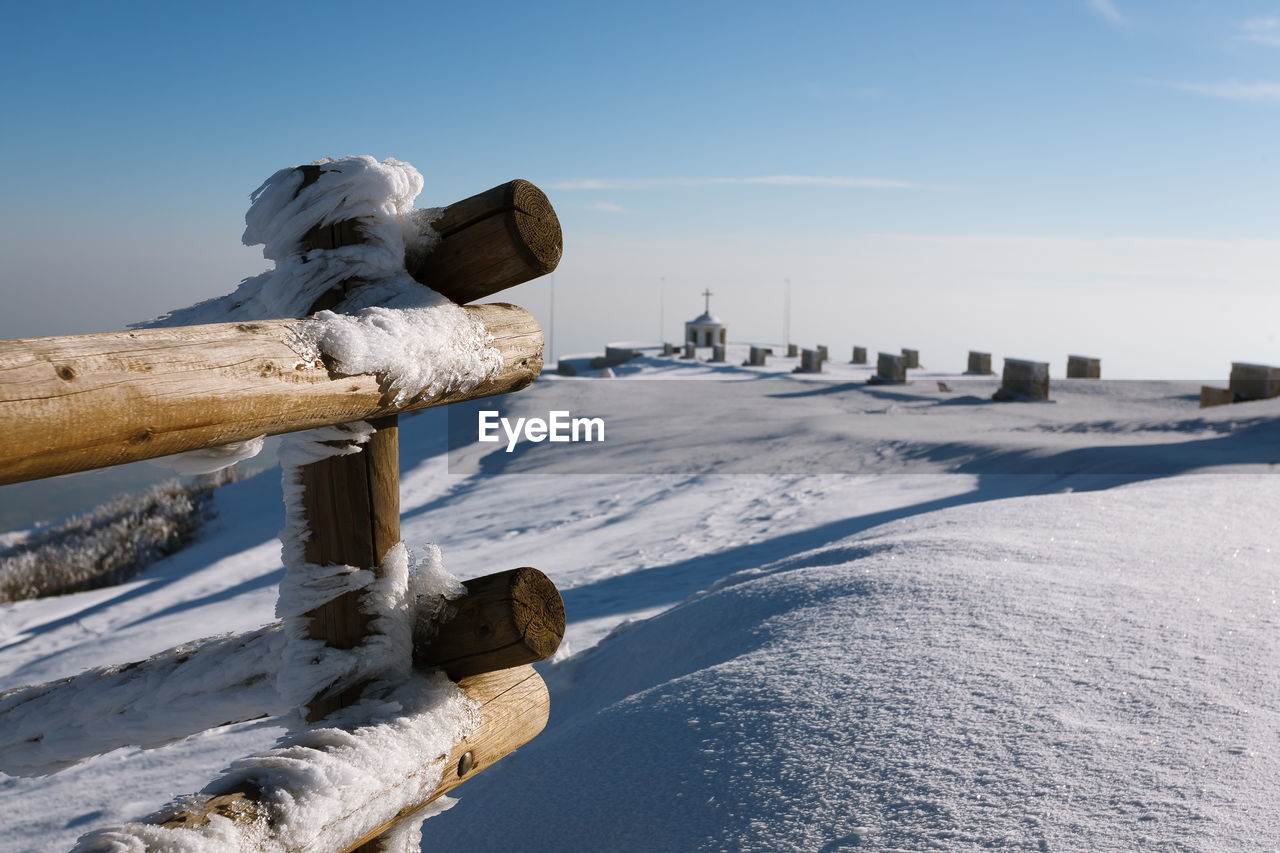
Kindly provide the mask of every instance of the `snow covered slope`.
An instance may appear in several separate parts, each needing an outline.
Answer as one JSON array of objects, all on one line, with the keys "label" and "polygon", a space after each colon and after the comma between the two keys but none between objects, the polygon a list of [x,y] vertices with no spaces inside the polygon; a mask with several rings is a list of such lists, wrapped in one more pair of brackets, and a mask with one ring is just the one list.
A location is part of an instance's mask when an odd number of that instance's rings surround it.
[{"label": "snow covered slope", "polygon": [[[536,564],[560,585],[571,625],[558,661],[541,666],[552,692],[553,719],[540,738],[458,790],[462,803],[424,826],[424,850],[471,839],[480,820],[515,849],[789,849],[1276,850],[1280,832],[1275,624],[1280,570],[1272,544],[1280,502],[1280,399],[1199,411],[1191,384],[1054,382],[1052,404],[990,404],[993,380],[920,373],[899,389],[864,385],[868,368],[834,364],[821,380],[789,374],[794,358],[750,371],[733,348],[721,367],[649,356],[615,369],[617,380],[549,377],[497,404],[505,415],[600,404],[602,385],[637,391],[611,394],[605,457],[559,444],[483,445],[464,439],[476,407],[401,418],[403,533],[410,546],[438,542],[449,571],[462,577]],[[196,636],[251,629],[272,620],[282,518],[278,473],[269,472],[218,491],[218,519],[197,543],[121,587],[0,607],[0,690],[145,656]],[[281,732],[268,721],[219,729],[157,751],[119,750],[50,778],[0,778],[1,852],[66,849],[87,829],[150,812],[173,795],[199,789],[237,756],[268,747]],[[659,394],[650,379],[688,379]]]}]

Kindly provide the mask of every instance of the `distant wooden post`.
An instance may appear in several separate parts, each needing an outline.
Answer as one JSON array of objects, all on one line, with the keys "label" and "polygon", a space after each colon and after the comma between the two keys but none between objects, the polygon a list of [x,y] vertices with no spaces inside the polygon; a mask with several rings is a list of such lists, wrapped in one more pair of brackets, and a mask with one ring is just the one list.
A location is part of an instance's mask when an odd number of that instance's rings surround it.
[{"label": "distant wooden post", "polygon": [[876,374],[868,381],[872,384],[902,384],[907,381],[906,362],[903,355],[880,352],[878,356]]},{"label": "distant wooden post", "polygon": [[1236,402],[1270,398],[1280,396],[1280,368],[1267,365],[1233,362],[1229,380],[1229,388]]},{"label": "distant wooden post", "polygon": [[683,354],[681,357],[685,359],[691,359],[696,360],[697,357],[695,344],[691,342],[685,344]]},{"label": "distant wooden post", "polygon": [[1228,389],[1218,388],[1210,386],[1201,386],[1199,407],[1203,408],[1221,405],[1230,404],[1234,402],[1232,392]]},{"label": "distant wooden post", "polygon": [[981,375],[993,375],[991,354],[986,352],[968,351],[968,358],[966,373],[970,374]]},{"label": "distant wooden post", "polygon": [[678,354],[678,347],[674,344],[667,342],[663,342],[663,356],[672,356]]},{"label": "distant wooden post", "polygon": [[994,393],[993,399],[1001,401],[1026,400],[1049,400],[1049,367],[1048,363],[1005,358],[1001,388]]},{"label": "distant wooden post", "polygon": [[821,352],[818,349],[801,349],[801,364],[792,371],[798,373],[821,373],[823,360]]},{"label": "distant wooden post", "polygon": [[820,357],[821,361],[825,361],[829,360],[829,353],[827,345],[817,345],[815,348]]},{"label": "distant wooden post", "polygon": [[1091,357],[1075,355],[1068,355],[1067,378],[1077,378],[1100,379],[1100,359]]},{"label": "distant wooden post", "polygon": [[867,351],[866,347],[860,346],[854,346],[852,349],[852,354],[851,363],[856,364],[867,364]]},{"label": "distant wooden post", "polygon": [[726,353],[724,344],[714,344],[712,348],[712,356],[710,360],[712,362],[724,362]]},{"label": "distant wooden post", "polygon": [[794,358],[798,356],[798,345],[794,343],[787,343],[786,356]]},{"label": "distant wooden post", "polygon": [[744,363],[744,366],[765,366],[767,352],[766,348],[755,346],[750,346],[748,361]]},{"label": "distant wooden post", "polygon": [[920,367],[918,350],[914,349],[903,348],[901,351],[905,363],[905,367],[909,369],[917,369]]}]

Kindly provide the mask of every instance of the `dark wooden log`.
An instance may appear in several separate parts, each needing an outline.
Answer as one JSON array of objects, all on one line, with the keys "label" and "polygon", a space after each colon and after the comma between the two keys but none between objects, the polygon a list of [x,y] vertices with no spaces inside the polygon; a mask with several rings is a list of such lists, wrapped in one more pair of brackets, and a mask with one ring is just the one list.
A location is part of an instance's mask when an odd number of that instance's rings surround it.
[{"label": "dark wooden log", "polygon": [[[544,193],[529,181],[517,179],[452,204],[437,213],[426,210],[415,211],[411,219],[419,228],[435,230],[440,240],[427,254],[416,254],[411,247],[406,256],[406,268],[416,280],[459,303],[474,301],[554,271],[562,255],[562,233],[556,213]],[[313,248],[331,248],[359,243],[364,239],[355,220],[314,227],[304,238],[304,245]],[[340,289],[327,293],[311,307],[312,312],[333,307],[344,295]]]},{"label": "dark wooden log", "polygon": [[515,391],[528,386],[541,372],[543,336],[535,320],[523,308],[497,303],[465,308],[484,323],[503,359],[502,372],[472,389],[395,403],[377,375],[342,376],[321,365],[304,365],[289,343],[296,320],[271,320],[0,342],[0,421],[6,425],[6,440],[0,444],[0,485],[141,460],[270,435],[371,418]]},{"label": "dark wooden log", "polygon": [[[386,552],[400,540],[398,425],[395,415],[371,421],[376,430],[359,453],[330,457],[302,467],[303,505],[310,534],[304,548],[307,562],[319,565],[344,565],[367,569],[379,577]],[[360,610],[360,592],[348,592],[311,611],[310,636],[338,649],[350,649],[360,644],[368,632],[369,616]],[[358,700],[363,686],[356,683],[337,693],[314,698],[308,707],[308,721],[315,721]]]},{"label": "dark wooden log", "polygon": [[442,237],[439,244],[423,258],[407,258],[409,272],[418,280],[461,303],[479,299],[506,288],[551,272],[558,265],[563,249],[560,223],[545,193],[529,182],[517,179],[449,206],[429,224]]},{"label": "dark wooden log", "polygon": [[563,602],[553,582],[543,573],[531,566],[466,581],[467,595],[453,604],[457,613],[438,627],[423,621],[415,626],[414,653],[415,667],[440,666],[454,680],[473,675],[546,659],[555,653],[563,637],[566,623]]}]

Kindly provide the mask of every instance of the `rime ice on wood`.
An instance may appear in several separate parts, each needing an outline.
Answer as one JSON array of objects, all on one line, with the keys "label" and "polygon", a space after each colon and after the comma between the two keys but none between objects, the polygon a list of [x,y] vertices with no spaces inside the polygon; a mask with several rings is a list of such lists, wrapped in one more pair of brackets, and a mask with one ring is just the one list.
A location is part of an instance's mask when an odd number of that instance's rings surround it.
[{"label": "rime ice on wood", "polygon": [[[275,262],[274,269],[244,280],[234,293],[170,312],[142,326],[175,326],[304,316],[321,296],[349,279],[385,279],[405,273],[406,219],[423,185],[422,176],[411,165],[389,158],[380,163],[368,155],[337,160],[324,159],[309,167],[280,169],[252,193],[243,239],[246,245],[262,244],[264,257]],[[304,244],[304,237],[313,226],[356,220],[364,240],[359,244],[331,250],[314,250]],[[433,241],[431,233],[413,237],[414,242]]]},{"label": "rime ice on wood", "polygon": [[259,817],[255,820],[231,821],[214,814],[202,824],[181,828],[163,826],[164,812],[154,822],[126,824],[97,831],[83,837],[75,849],[81,853],[159,849],[182,851],[343,849],[394,818],[402,808],[425,800],[438,787],[447,763],[441,759],[477,724],[476,705],[440,672],[428,676],[413,674],[371,687],[361,702],[337,713],[325,725],[311,726],[284,737],[275,749],[233,762],[227,772],[198,796],[175,803],[173,813],[196,812],[223,792],[248,784],[262,792],[262,799],[246,806]]},{"label": "rime ice on wood", "polygon": [[[484,325],[450,300],[420,285],[405,270],[406,238],[412,255],[426,254],[438,237],[412,214],[412,203],[423,187],[422,176],[411,165],[389,158],[380,163],[367,155],[279,170],[252,194],[243,239],[247,245],[262,243],[264,257],[275,262],[275,269],[243,281],[234,293],[170,313],[146,325],[185,325],[304,316],[322,297],[337,293],[335,311],[323,311],[298,325],[293,343],[304,363],[318,363],[323,355],[337,372],[352,375],[372,372],[384,376],[397,404],[418,396],[473,388],[502,369],[502,359]],[[358,244],[322,249],[312,248],[305,237],[314,228],[340,222],[351,222],[361,236]],[[245,458],[244,451],[227,455]]]}]

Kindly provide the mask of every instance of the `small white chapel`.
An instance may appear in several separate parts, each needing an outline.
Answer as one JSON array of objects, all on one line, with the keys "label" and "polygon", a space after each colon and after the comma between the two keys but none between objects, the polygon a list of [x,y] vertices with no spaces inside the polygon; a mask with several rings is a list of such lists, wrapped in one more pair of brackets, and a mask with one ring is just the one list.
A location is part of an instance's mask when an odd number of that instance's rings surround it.
[{"label": "small white chapel", "polygon": [[702,293],[706,300],[704,313],[696,318],[685,323],[685,342],[694,346],[710,347],[717,344],[725,345],[727,341],[727,326],[720,320],[710,313],[709,302],[712,292],[708,289]]}]

